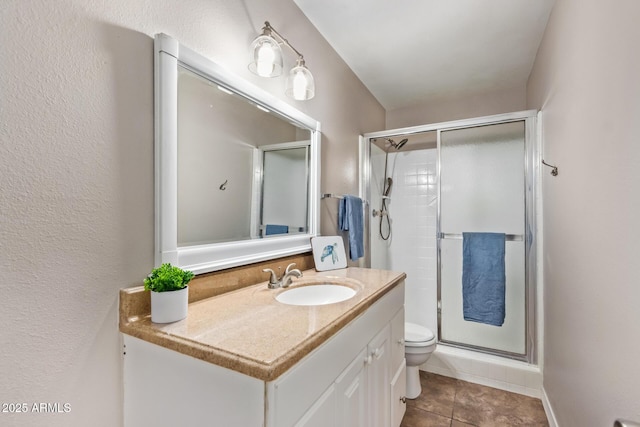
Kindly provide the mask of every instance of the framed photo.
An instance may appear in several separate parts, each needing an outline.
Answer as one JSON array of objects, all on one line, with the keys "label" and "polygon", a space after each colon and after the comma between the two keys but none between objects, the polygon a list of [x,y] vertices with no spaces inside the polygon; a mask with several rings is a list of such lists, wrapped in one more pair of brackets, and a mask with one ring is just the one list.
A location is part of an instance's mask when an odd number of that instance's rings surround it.
[{"label": "framed photo", "polygon": [[347,259],[343,241],[341,236],[322,236],[318,237],[312,237],[311,242],[316,271],[323,271],[347,268]]}]

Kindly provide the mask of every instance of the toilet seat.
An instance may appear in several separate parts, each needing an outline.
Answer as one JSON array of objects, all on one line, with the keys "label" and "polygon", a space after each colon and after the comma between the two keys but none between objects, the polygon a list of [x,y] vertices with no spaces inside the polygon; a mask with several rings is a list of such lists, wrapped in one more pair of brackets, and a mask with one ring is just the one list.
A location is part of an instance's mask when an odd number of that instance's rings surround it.
[{"label": "toilet seat", "polygon": [[414,347],[419,347],[428,346],[435,343],[435,337],[432,331],[425,327],[413,323],[405,322],[405,346]]}]

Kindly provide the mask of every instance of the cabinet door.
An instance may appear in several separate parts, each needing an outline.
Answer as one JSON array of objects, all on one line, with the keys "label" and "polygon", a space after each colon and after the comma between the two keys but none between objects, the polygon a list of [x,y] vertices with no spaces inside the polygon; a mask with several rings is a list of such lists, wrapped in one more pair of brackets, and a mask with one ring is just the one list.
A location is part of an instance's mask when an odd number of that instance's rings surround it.
[{"label": "cabinet door", "polygon": [[368,361],[367,356],[367,349],[363,349],[362,351],[343,372],[336,381],[337,403],[338,412],[336,426],[347,427],[368,427],[366,422],[367,388],[366,366]]},{"label": "cabinet door", "polygon": [[394,373],[405,357],[404,337],[405,327],[405,312],[404,307],[397,312],[391,322],[391,342],[390,340],[392,357],[391,368]]},{"label": "cabinet door", "polygon": [[295,425],[295,427],[324,427],[336,425],[336,387],[332,384]]},{"label": "cabinet door", "polygon": [[375,427],[390,427],[390,364],[391,360],[390,349],[390,328],[388,324],[369,344],[368,349],[371,362],[368,366],[367,373],[369,396],[368,402],[369,414],[368,426]]},{"label": "cabinet door", "polygon": [[399,427],[406,410],[406,365],[404,359],[403,359],[392,380],[390,389],[391,395],[391,412],[390,416],[391,420],[391,427]]}]

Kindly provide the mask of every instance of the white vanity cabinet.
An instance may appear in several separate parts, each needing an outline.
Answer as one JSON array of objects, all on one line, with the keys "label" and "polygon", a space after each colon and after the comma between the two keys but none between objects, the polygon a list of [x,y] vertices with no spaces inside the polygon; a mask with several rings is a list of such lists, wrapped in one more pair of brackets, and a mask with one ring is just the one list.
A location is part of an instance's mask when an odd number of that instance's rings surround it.
[{"label": "white vanity cabinet", "polygon": [[[390,427],[389,416],[390,411],[389,396],[389,377],[390,365],[389,350],[390,329],[387,325],[355,358],[314,405],[294,426],[323,426],[350,427]],[[328,403],[331,399],[335,399],[335,404]]]},{"label": "white vanity cabinet", "polygon": [[[401,408],[391,400],[393,392],[392,377],[404,364],[404,345],[400,353],[392,345],[392,340],[401,340],[404,335],[404,283],[401,283],[344,328],[290,370],[268,386],[268,394],[274,398],[269,401],[267,426],[285,426],[398,427],[404,413],[404,404],[401,400],[405,392],[400,383],[395,384]],[[396,414],[397,421],[392,422],[391,415]]]},{"label": "white vanity cabinet", "polygon": [[287,427],[291,426],[398,427],[404,413],[404,347],[397,344],[404,335],[404,283],[402,281],[330,338],[273,381],[265,381],[178,353],[124,334],[125,427],[186,425],[195,426]]}]

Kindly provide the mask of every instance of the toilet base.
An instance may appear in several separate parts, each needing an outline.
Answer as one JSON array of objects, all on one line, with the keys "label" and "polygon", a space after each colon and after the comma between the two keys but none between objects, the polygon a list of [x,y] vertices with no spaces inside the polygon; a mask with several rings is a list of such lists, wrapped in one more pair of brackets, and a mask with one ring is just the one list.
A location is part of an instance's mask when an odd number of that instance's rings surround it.
[{"label": "toilet base", "polygon": [[409,399],[415,399],[420,395],[422,390],[420,382],[419,370],[419,366],[406,366],[406,397]]}]

